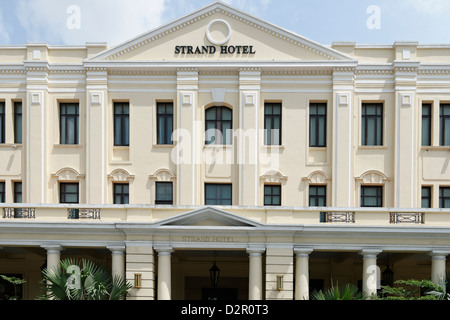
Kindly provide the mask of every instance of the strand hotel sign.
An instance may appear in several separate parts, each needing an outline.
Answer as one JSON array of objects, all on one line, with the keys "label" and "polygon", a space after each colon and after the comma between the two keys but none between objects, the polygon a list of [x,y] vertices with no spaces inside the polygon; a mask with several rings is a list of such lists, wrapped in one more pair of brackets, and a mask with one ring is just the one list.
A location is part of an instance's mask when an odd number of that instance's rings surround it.
[{"label": "strand hotel sign", "polygon": [[[231,37],[232,30],[230,24],[224,20],[218,19],[213,21],[209,24],[206,32],[206,36],[209,41],[214,45],[193,46],[189,46],[179,45],[175,46],[175,54],[180,55],[207,55],[205,54],[213,55],[219,52],[222,54],[241,54],[252,55],[256,54],[254,46],[250,45],[224,45],[229,41]],[[217,33],[214,37],[213,32],[221,33],[225,36],[219,36],[220,39],[217,38]]]}]

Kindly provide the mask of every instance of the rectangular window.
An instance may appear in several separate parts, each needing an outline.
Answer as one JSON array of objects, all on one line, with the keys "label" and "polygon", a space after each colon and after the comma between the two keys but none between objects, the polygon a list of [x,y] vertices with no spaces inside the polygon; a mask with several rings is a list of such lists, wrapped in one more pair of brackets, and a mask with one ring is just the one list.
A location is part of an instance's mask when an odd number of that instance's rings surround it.
[{"label": "rectangular window", "polygon": [[173,183],[171,182],[156,182],[156,191],[155,204],[160,205],[172,205],[173,203]]},{"label": "rectangular window", "polygon": [[5,142],[5,108],[5,102],[0,102],[0,144],[4,144]]},{"label": "rectangular window", "polygon": [[450,187],[441,187],[440,190],[440,208],[444,209],[449,208],[450,208]]},{"label": "rectangular window", "polygon": [[173,103],[157,103],[157,145],[172,145],[173,143],[172,139],[173,127]]},{"label": "rectangular window", "polygon": [[79,203],[79,184],[77,183],[60,183],[60,203],[66,203],[70,204],[71,203],[75,204]]},{"label": "rectangular window", "polygon": [[14,143],[18,144],[22,144],[22,102],[14,102]]},{"label": "rectangular window", "polygon": [[265,145],[281,145],[281,135],[282,113],[282,107],[280,103],[266,103],[265,106],[264,124],[265,134]]},{"label": "rectangular window", "polygon": [[60,144],[75,145],[79,143],[79,104],[75,103],[60,103]]},{"label": "rectangular window", "polygon": [[422,203],[421,206],[423,208],[431,208],[432,200],[432,194],[431,187],[422,187],[421,196]]},{"label": "rectangular window", "polygon": [[129,146],[129,103],[114,103],[114,146]]},{"label": "rectangular window", "polygon": [[442,104],[440,108],[440,134],[441,146],[450,146],[450,104]]},{"label": "rectangular window", "polygon": [[311,185],[310,187],[309,185],[309,206],[312,207],[326,207],[326,186],[315,186]]},{"label": "rectangular window", "polygon": [[6,199],[5,201],[5,182],[0,182],[0,203],[5,203]]},{"label": "rectangular window", "polygon": [[205,184],[205,205],[232,205],[232,184]]},{"label": "rectangular window", "polygon": [[264,188],[264,205],[267,206],[281,206],[281,186],[279,185],[265,185]]},{"label": "rectangular window", "polygon": [[14,203],[22,203],[22,182],[14,182]]},{"label": "rectangular window", "polygon": [[382,207],[383,205],[383,187],[381,186],[362,186],[361,189],[361,207]]},{"label": "rectangular window", "polygon": [[118,184],[114,184],[114,204],[129,204],[129,184],[120,184],[116,183]]},{"label": "rectangular window", "polygon": [[364,103],[362,106],[362,146],[383,146],[383,103]]},{"label": "rectangular window", "polygon": [[310,147],[326,147],[327,123],[327,103],[312,103],[310,106]]},{"label": "rectangular window", "polygon": [[432,115],[432,105],[430,104],[423,104],[422,109],[422,146],[431,146],[431,133],[432,125],[431,127]]}]

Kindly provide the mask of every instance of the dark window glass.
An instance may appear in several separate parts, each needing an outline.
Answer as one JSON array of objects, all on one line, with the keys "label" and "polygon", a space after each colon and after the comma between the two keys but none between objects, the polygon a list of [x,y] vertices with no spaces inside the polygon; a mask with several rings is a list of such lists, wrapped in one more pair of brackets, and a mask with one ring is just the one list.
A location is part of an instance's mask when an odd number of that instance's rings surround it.
[{"label": "dark window glass", "polygon": [[14,182],[14,203],[22,203],[22,182]]},{"label": "dark window glass", "polygon": [[156,193],[155,204],[160,205],[172,205],[173,203],[173,183],[171,182],[156,182]]},{"label": "dark window glass", "polygon": [[362,146],[383,146],[383,104],[379,103],[365,103],[362,107]]},{"label": "dark window glass", "polygon": [[324,103],[314,103],[310,105],[310,147],[326,147],[327,123],[327,105]]},{"label": "dark window glass", "polygon": [[440,132],[441,146],[450,146],[450,104],[442,104],[440,108]]},{"label": "dark window glass", "polygon": [[205,184],[205,205],[232,205],[232,184]]},{"label": "dark window glass", "polygon": [[157,103],[157,143],[160,145],[169,145],[173,144],[172,138],[173,128],[173,103]]},{"label": "dark window glass", "polygon": [[232,128],[232,109],[225,107],[213,107],[207,109],[205,113],[206,119],[205,123],[206,137],[206,144],[227,145],[231,145],[233,136]]},{"label": "dark window glass", "polygon": [[422,146],[431,146],[431,133],[432,109],[432,105],[430,104],[423,104],[422,109]]},{"label": "dark window glass", "polygon": [[421,206],[423,207],[421,208],[431,208],[431,202],[432,200],[431,195],[432,195],[431,191],[431,187],[422,187],[421,196],[422,202]]},{"label": "dark window glass", "polygon": [[79,144],[79,105],[75,103],[60,103],[60,144]]},{"label": "dark window glass", "polygon": [[72,203],[76,204],[79,203],[79,184],[77,183],[60,183],[60,203]]},{"label": "dark window glass", "polygon": [[5,203],[5,182],[0,182],[0,203]]},{"label": "dark window glass", "polygon": [[441,187],[440,190],[440,208],[450,208],[450,187]]},{"label": "dark window glass", "polygon": [[311,185],[310,187],[309,185],[309,206],[312,207],[325,207],[326,205],[326,186],[315,186]]},{"label": "dark window glass", "polygon": [[281,135],[282,113],[282,107],[280,103],[265,103],[264,119],[265,139],[265,145],[281,145]]},{"label": "dark window glass", "polygon": [[264,188],[264,205],[267,206],[281,206],[281,186],[277,185],[266,185]]},{"label": "dark window glass", "polygon": [[114,204],[129,204],[129,184],[114,184]]},{"label": "dark window glass", "polygon": [[129,113],[130,109],[129,107],[129,103],[114,103],[114,146],[129,146],[129,130],[130,132],[129,123]]},{"label": "dark window glass", "polygon": [[22,102],[15,102],[14,105],[14,143],[21,144],[22,144]]},{"label": "dark window glass", "polygon": [[383,187],[379,186],[362,186],[361,189],[361,207],[382,207],[383,205]]},{"label": "dark window glass", "polygon": [[0,102],[0,143],[3,144],[5,143],[5,102]]}]

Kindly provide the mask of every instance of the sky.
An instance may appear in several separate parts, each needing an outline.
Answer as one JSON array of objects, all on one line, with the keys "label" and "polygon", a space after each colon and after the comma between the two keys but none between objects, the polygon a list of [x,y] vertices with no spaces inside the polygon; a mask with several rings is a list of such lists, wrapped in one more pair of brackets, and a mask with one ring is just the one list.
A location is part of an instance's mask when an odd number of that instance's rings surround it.
[{"label": "sky", "polygon": [[[422,44],[450,44],[450,0],[223,0],[223,2],[268,22],[325,45],[329,45],[336,41],[351,41],[361,44],[392,44],[396,41],[416,41]],[[43,42],[53,45],[82,45],[88,42],[107,42],[109,47],[113,47],[211,4],[214,0],[27,0],[0,0],[0,45],[22,45],[29,42]]]}]

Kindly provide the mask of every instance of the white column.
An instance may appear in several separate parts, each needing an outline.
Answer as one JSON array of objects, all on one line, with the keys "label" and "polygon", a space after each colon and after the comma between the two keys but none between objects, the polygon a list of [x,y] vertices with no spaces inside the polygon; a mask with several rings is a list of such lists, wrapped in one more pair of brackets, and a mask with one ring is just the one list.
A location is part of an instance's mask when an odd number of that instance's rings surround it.
[{"label": "white column", "polygon": [[172,249],[155,249],[158,253],[158,300],[171,300],[171,255],[173,251]]},{"label": "white column", "polygon": [[43,248],[47,250],[47,270],[58,268],[59,268],[60,259],[60,255],[62,248],[60,245],[49,245],[47,246],[42,246]]},{"label": "white column", "polygon": [[313,250],[311,249],[303,248],[301,249],[294,249],[296,257],[295,278],[295,300],[309,300],[309,256]]},{"label": "white column", "polygon": [[249,300],[262,300],[263,285],[262,278],[262,255],[265,251],[262,249],[248,249],[247,252],[249,255]]},{"label": "white column", "polygon": [[441,284],[445,282],[446,278],[446,259],[447,253],[439,252],[431,252],[430,254],[432,258],[431,275],[431,279],[433,283],[437,284]]},{"label": "white column", "polygon": [[112,276],[114,277],[118,276],[124,279],[125,275],[125,247],[119,246],[121,247],[108,247],[112,254]]},{"label": "white column", "polygon": [[377,266],[377,256],[382,250],[364,250],[360,252],[363,257],[363,292],[369,295],[369,296],[373,294],[377,295],[378,282],[379,276],[380,278],[379,270]]}]

